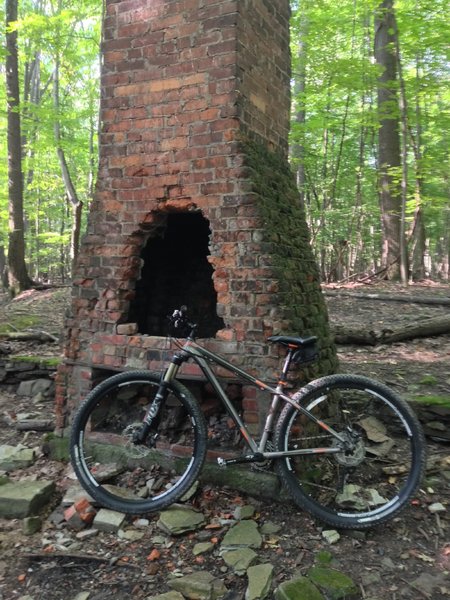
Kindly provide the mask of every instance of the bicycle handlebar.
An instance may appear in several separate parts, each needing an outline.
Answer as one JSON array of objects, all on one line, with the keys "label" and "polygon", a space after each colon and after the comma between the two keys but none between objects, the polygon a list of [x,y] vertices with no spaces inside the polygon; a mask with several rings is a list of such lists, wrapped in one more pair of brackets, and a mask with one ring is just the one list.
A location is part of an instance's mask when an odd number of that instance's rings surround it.
[{"label": "bicycle handlebar", "polygon": [[183,305],[179,309],[175,309],[172,314],[172,315],[168,317],[169,322],[174,330],[178,330],[179,333],[184,334],[188,333],[188,338],[193,336],[198,325],[189,321],[187,317],[187,306]]}]

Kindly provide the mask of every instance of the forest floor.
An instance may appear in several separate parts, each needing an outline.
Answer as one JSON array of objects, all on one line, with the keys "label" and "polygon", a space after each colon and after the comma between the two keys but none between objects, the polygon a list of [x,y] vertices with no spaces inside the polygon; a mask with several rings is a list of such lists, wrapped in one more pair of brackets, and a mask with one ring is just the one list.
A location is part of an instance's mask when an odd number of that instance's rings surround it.
[{"label": "forest floor", "polygon": [[[196,543],[212,540],[217,549],[228,527],[236,506],[249,503],[255,507],[253,518],[259,526],[269,523],[279,530],[265,538],[257,551],[259,563],[271,563],[274,568],[273,589],[282,582],[307,571],[326,552],[335,568],[350,576],[359,588],[358,597],[366,600],[445,599],[450,593],[449,479],[450,467],[450,445],[435,437],[428,439],[428,453],[440,460],[441,469],[428,472],[425,482],[412,503],[401,515],[385,525],[366,532],[342,532],[337,543],[329,544],[322,535],[323,527],[290,503],[270,503],[228,489],[206,486],[199,490],[191,503],[205,514],[208,525],[200,531],[177,537],[162,537],[153,516],[139,541],[121,538],[116,534],[103,533],[82,539],[64,525],[57,525],[53,519],[44,520],[42,530],[30,536],[23,535],[21,521],[0,520],[0,600],[20,598],[31,600],[73,600],[81,590],[89,594],[89,600],[145,599],[167,591],[167,574],[182,575],[194,570],[205,570],[222,579],[229,590],[226,600],[244,600],[247,578],[237,576],[225,566],[216,549],[194,557],[193,548]],[[339,346],[341,371],[358,373],[381,380],[409,399],[425,396],[438,397],[448,402],[450,397],[450,334],[388,345],[368,346]],[[378,331],[449,314],[448,306],[354,298],[349,296],[327,297],[331,323]],[[10,302],[0,297],[0,332],[6,323],[10,329],[36,329],[60,336],[69,297],[68,289],[29,292]],[[0,443],[39,445],[42,434],[17,432],[11,420],[13,413],[28,412],[30,400],[17,397],[13,390],[0,386]],[[450,298],[450,287],[428,283],[404,288],[390,284],[350,286],[333,291],[388,294],[405,297]],[[61,493],[69,480],[67,465],[41,456],[25,474],[29,478],[55,480]],[[4,341],[14,354],[59,355],[59,345]],[[429,509],[439,502],[447,510],[435,513]],[[52,406],[46,403],[45,410],[51,412]]]}]

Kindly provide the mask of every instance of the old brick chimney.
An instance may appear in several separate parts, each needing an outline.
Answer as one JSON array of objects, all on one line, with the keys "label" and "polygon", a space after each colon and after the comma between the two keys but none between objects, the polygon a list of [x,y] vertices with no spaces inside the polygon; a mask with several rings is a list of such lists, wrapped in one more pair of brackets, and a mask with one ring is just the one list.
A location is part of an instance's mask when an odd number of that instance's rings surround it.
[{"label": "old brick chimney", "polygon": [[[335,354],[328,335],[327,319],[303,214],[287,161],[290,100],[289,0],[106,0],[103,51],[99,178],[74,281],[71,314],[68,318],[65,358],[58,375],[57,397],[58,429],[68,426],[70,413],[98,379],[116,371],[133,368],[161,369],[167,349],[165,316],[184,303],[201,325],[200,333],[209,347],[271,378],[279,366],[278,348],[268,347],[265,340],[272,333],[314,334],[320,337],[321,357],[315,373],[328,373],[335,367]],[[245,420],[257,429],[259,418],[257,392],[243,388],[242,408]],[[185,366],[187,382],[200,376],[194,365]]]}]

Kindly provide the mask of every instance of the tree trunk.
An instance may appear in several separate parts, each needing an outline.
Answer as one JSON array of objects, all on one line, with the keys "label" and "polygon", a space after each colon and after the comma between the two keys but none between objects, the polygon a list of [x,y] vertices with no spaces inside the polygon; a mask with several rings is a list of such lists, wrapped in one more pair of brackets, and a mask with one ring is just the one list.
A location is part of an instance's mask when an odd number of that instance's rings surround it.
[{"label": "tree trunk", "polygon": [[5,289],[9,288],[8,287],[7,261],[6,258],[5,249],[3,245],[0,245],[0,285]]},{"label": "tree trunk", "polygon": [[438,317],[425,320],[417,324],[411,324],[406,326],[384,330],[379,333],[372,331],[367,331],[357,330],[338,325],[332,326],[332,332],[335,342],[342,345],[367,345],[388,344],[426,337],[431,337],[450,333],[450,317]]},{"label": "tree trunk", "polygon": [[[296,115],[295,122],[303,128],[306,121],[306,116],[304,96],[306,87],[306,73],[307,51],[307,45],[305,40],[307,29],[307,23],[305,19],[301,24],[298,36],[298,64],[295,75],[295,87],[294,91],[297,102]],[[295,143],[292,149],[292,156],[297,162],[297,184],[299,189],[300,199],[300,203],[304,208],[305,202],[305,190],[306,178],[304,160],[305,160],[304,135],[303,129],[300,136],[300,142]]]},{"label": "tree trunk", "polygon": [[[420,102],[420,93],[416,95],[415,111],[416,123],[416,136],[410,131],[415,162],[415,213],[410,235],[412,251],[411,252],[411,273],[413,281],[417,281],[426,278],[425,256],[426,248],[426,235],[424,217],[422,206],[422,199],[423,195],[422,191],[423,185],[422,169],[421,165],[422,161],[422,114]],[[418,56],[416,56],[416,77],[417,85],[420,80],[419,71],[420,60]]]},{"label": "tree trunk", "polygon": [[401,281],[405,286],[408,282],[409,276],[409,264],[406,240],[406,208],[408,197],[408,110],[405,86],[403,75],[401,57],[399,37],[394,16],[394,23],[396,28],[394,32],[396,58],[400,90],[399,99],[401,140],[401,210],[400,233],[400,277]]},{"label": "tree trunk", "polygon": [[61,142],[62,142],[61,128],[59,120],[59,111],[60,107],[59,94],[59,59],[57,56],[54,74],[53,87],[53,102],[56,114],[54,126],[54,133],[57,146],[57,153],[60,165],[65,188],[66,194],[71,206],[73,215],[71,241],[70,246],[70,254],[72,265],[72,273],[78,255],[80,235],[81,230],[82,202],[79,200],[75,186],[73,182]]},{"label": "tree trunk", "polygon": [[6,65],[7,115],[8,174],[9,222],[8,267],[8,279],[10,292],[14,295],[32,286],[32,282],[28,274],[25,262],[25,246],[23,200],[22,150],[21,139],[21,124],[20,111],[17,31],[9,31],[9,24],[17,21],[18,9],[18,0],[6,0],[6,21],[7,25],[6,38],[6,46],[7,50]]},{"label": "tree trunk", "polygon": [[396,26],[393,5],[393,0],[383,0],[378,7],[375,22],[375,59],[381,71],[378,80],[377,92],[379,117],[378,152],[378,173],[383,242],[382,251],[382,257],[387,279],[398,279],[400,274],[399,262],[401,253],[401,245],[405,243],[401,235],[401,218],[402,208],[400,188],[399,184],[401,169],[398,107],[397,96],[397,75],[395,45],[395,38]]}]

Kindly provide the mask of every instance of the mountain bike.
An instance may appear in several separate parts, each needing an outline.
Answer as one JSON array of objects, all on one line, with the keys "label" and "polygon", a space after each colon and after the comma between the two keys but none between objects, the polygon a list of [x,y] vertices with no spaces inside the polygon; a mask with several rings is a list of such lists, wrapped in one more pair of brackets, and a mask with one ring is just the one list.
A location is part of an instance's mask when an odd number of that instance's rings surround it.
[{"label": "mountain bike", "polygon": [[[139,514],[162,510],[181,498],[188,492],[200,474],[207,453],[208,433],[201,405],[189,390],[178,379],[180,368],[186,361],[195,361],[221,401],[243,440],[244,451],[217,459],[222,468],[243,463],[273,464],[276,473],[295,503],[315,517],[333,527],[363,529],[389,520],[405,507],[420,485],[425,465],[425,441],[418,419],[405,400],[385,385],[365,377],[349,374],[330,375],[312,381],[293,394],[289,392],[288,374],[291,364],[307,364],[317,357],[317,338],[274,335],[267,341],[285,348],[285,356],[277,384],[265,382],[202,346],[195,338],[197,325],[189,321],[184,306],[170,317],[176,349],[163,373],[137,371],[123,372],[107,378],[89,393],[74,417],[70,441],[72,464],[83,487],[101,505],[130,514]],[[244,382],[268,393],[272,398],[260,439],[254,438],[211,366],[220,366]]]}]

